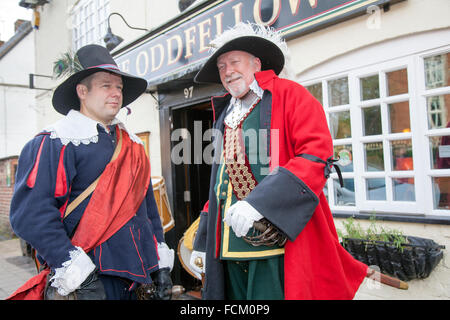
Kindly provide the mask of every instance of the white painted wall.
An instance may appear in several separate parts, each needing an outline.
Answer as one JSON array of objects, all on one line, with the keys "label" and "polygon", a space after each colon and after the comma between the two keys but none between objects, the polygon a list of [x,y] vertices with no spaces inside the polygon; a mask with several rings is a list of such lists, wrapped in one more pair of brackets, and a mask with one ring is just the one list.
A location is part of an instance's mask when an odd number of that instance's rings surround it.
[{"label": "white painted wall", "polygon": [[[19,155],[24,144],[36,134],[37,126],[37,114],[34,97],[36,91],[21,87],[9,86],[0,86],[0,158],[6,157],[14,155]],[[33,54],[34,50],[34,32],[32,31],[4,56],[0,60],[0,83],[28,86],[29,80],[29,73],[34,73],[35,63]]]}]

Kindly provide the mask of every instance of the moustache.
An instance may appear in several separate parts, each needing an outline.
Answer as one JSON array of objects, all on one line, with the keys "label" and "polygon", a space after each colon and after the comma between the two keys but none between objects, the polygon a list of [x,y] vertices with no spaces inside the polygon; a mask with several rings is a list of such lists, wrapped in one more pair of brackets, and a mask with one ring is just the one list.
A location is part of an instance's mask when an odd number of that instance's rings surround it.
[{"label": "moustache", "polygon": [[231,82],[242,78],[242,76],[240,75],[236,75],[234,76],[226,77],[225,80],[226,83],[230,83]]}]

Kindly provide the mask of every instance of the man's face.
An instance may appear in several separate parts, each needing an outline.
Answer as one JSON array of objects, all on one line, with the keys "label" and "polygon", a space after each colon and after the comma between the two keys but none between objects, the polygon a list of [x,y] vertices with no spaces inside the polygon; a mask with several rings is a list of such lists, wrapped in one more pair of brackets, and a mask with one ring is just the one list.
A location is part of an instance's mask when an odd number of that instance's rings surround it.
[{"label": "man's face", "polygon": [[230,51],[219,56],[217,60],[217,65],[221,81],[226,90],[235,98],[242,98],[249,90],[249,86],[254,80],[254,73],[261,71],[261,63],[260,59],[244,51]]},{"label": "man's face", "polygon": [[80,112],[90,118],[106,125],[110,124],[122,107],[123,99],[122,93],[123,85],[121,76],[106,72],[97,72],[92,75],[90,83],[90,88],[84,84],[78,84],[76,89],[80,100]]}]

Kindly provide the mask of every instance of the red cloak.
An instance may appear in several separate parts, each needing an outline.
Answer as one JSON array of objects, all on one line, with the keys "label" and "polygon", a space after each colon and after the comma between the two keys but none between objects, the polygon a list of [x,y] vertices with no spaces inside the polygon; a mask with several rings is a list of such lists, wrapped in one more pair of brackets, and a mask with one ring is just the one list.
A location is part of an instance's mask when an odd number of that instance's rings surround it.
[{"label": "red cloak", "polygon": [[[272,93],[271,129],[278,130],[279,141],[271,141],[271,169],[280,166],[288,170],[304,182],[319,198],[319,203],[308,223],[293,242],[289,241],[285,247],[285,299],[352,299],[367,274],[367,266],[355,259],[340,245],[330,209],[323,191],[326,180],[324,173],[324,164],[312,161],[295,156],[301,154],[310,154],[325,160],[333,155],[333,146],[324,111],[320,103],[303,87],[297,83],[289,80],[278,78],[272,70],[259,72],[254,75],[260,87]],[[278,153],[279,157],[274,157],[274,152]]]}]

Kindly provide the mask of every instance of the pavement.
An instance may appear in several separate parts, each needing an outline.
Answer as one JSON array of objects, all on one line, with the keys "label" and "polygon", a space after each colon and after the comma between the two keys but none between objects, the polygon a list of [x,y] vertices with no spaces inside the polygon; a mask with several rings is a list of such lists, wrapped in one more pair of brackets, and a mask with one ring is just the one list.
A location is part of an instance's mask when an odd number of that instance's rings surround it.
[{"label": "pavement", "polygon": [[23,256],[19,239],[13,239],[11,240],[6,240],[0,241],[0,300],[4,300],[28,280],[32,277],[37,274],[35,265],[32,259],[27,256]]}]

